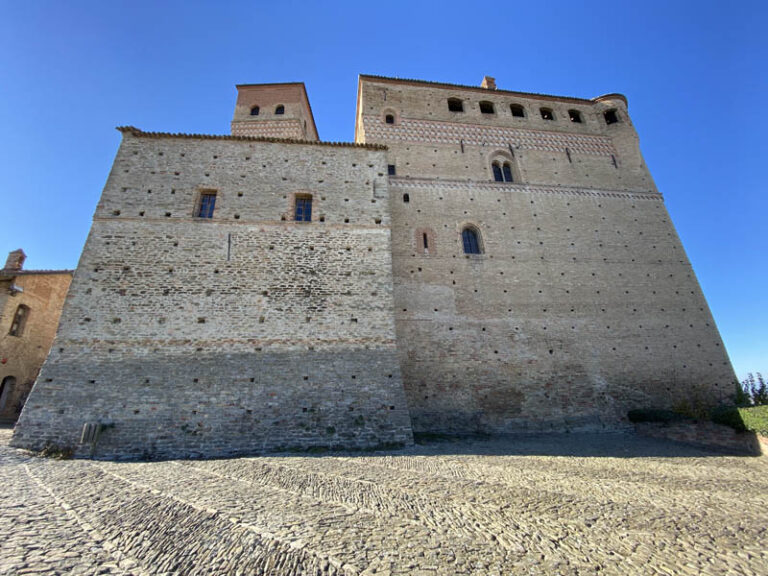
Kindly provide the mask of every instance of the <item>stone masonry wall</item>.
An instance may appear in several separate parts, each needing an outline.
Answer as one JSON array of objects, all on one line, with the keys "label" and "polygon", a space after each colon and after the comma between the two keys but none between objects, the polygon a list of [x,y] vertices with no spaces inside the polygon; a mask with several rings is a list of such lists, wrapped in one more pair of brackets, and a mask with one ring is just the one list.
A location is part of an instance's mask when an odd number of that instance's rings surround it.
[{"label": "stone masonry wall", "polygon": [[[14,444],[38,449],[47,443],[75,447],[78,455],[91,455],[92,446],[78,444],[84,422],[106,424],[93,452],[96,457],[131,457],[235,454],[282,448],[339,445],[354,447],[411,442],[411,428],[396,354],[385,152],[371,148],[265,142],[244,139],[171,137],[126,130],[77,270],[56,343],[17,426]],[[294,195],[313,195],[313,222],[292,222]],[[193,217],[201,191],[216,191],[216,207],[212,220]]]},{"label": "stone masonry wall", "polygon": [[[621,97],[587,101],[362,78],[358,115],[357,140],[388,145],[388,163],[395,165],[396,176],[390,177],[396,322],[403,377],[415,431],[490,432],[600,427],[620,423],[629,408],[718,402],[729,395],[735,375],[698,282],[641,155],[635,133]],[[481,232],[482,255],[464,255],[460,231],[469,224]],[[494,183],[490,165],[495,158],[512,164],[514,183]],[[465,112],[448,112],[448,97],[462,98]],[[616,108],[620,122],[606,126],[602,112]],[[478,101],[493,101],[496,114],[481,114]],[[524,104],[526,117],[512,117],[510,103]],[[569,122],[568,109],[580,109],[583,123]],[[541,119],[539,107],[551,107],[556,120]],[[429,251],[422,249],[424,232],[429,233]],[[395,123],[385,123],[386,114],[394,115]]]}]

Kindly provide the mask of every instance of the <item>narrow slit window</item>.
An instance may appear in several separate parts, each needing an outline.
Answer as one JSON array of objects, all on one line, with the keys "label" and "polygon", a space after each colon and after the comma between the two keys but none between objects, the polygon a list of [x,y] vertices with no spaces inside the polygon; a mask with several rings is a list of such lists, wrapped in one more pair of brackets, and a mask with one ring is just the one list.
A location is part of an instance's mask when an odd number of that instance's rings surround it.
[{"label": "narrow slit window", "polygon": [[572,109],[568,111],[570,121],[576,123],[582,123],[582,116],[580,112],[580,111]]},{"label": "narrow slit window", "polygon": [[388,175],[396,175],[396,166],[392,164],[389,164],[388,167]]},{"label": "narrow slit window", "polygon": [[298,196],[295,201],[295,209],[294,220],[298,222],[311,222],[312,204],[312,198],[307,196]]},{"label": "narrow slit window", "polygon": [[282,115],[285,113],[285,109],[284,105],[278,105],[275,109],[275,114],[278,115]]},{"label": "narrow slit window", "polygon": [[519,104],[511,104],[510,107],[511,112],[513,117],[525,117],[525,114],[523,106]]},{"label": "narrow slit window", "polygon": [[547,120],[554,120],[554,115],[552,109],[548,108],[542,108],[541,107],[540,112],[542,119]]},{"label": "narrow slit window", "polygon": [[448,107],[449,111],[454,112],[462,112],[464,111],[463,107],[463,103],[461,99],[455,98],[449,98],[448,101]]},{"label": "narrow slit window", "polygon": [[408,193],[404,193],[406,194],[403,194],[403,201],[404,203],[408,203],[410,202],[410,198]]},{"label": "narrow slit window", "polygon": [[617,112],[614,108],[605,112],[604,115],[605,120],[606,124],[613,124],[618,122],[619,121]]},{"label": "narrow slit window", "polygon": [[479,104],[480,110],[482,114],[494,114],[495,112],[494,106],[492,102],[485,101],[481,101]]},{"label": "narrow slit window", "polygon": [[253,106],[250,111],[250,115],[253,116],[258,116],[260,111],[260,110],[259,106]]},{"label": "narrow slit window", "polygon": [[427,233],[423,233],[423,247],[426,252],[429,248],[428,236]]},{"label": "narrow slit window", "polygon": [[200,200],[198,210],[196,216],[200,218],[207,218],[209,219],[213,217],[215,207],[216,197],[216,193],[202,193],[200,196]]},{"label": "narrow slit window", "polygon": [[481,254],[479,239],[477,231],[471,228],[465,228],[462,232],[463,249],[465,254]]},{"label": "narrow slit window", "polygon": [[18,337],[22,336],[28,319],[30,310],[28,306],[22,304],[18,306],[9,331],[9,335]]}]

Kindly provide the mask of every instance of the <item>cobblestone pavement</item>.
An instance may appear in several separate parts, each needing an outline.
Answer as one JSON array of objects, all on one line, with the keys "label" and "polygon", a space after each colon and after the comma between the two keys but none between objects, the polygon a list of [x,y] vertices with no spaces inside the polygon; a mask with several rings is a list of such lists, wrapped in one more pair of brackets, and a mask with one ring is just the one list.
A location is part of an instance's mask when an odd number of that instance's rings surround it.
[{"label": "cobblestone pavement", "polygon": [[385,575],[538,574],[768,574],[768,458],[722,456],[675,444],[620,434],[543,436],[479,441],[441,442],[386,454],[307,456],[290,455],[222,460],[125,463],[45,459],[6,447],[11,430],[0,430],[0,574],[262,574],[272,576],[303,574]]}]

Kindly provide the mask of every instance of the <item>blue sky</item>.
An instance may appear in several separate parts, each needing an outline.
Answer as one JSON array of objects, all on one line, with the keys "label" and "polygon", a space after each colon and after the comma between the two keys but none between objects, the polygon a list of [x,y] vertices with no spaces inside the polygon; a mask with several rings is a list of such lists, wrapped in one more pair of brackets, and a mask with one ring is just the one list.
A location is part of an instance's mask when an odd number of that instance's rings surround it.
[{"label": "blue sky", "polygon": [[768,201],[763,173],[767,166],[768,90],[768,3],[763,1],[517,2],[474,4],[466,2],[355,2],[33,1],[0,3],[0,151],[2,214],[0,257],[20,246],[28,253],[27,268],[75,268],[86,237],[92,216],[120,140],[114,126],[131,124],[146,130],[228,134],[237,83],[305,81],[322,140],[353,140],[357,74],[364,73],[477,85],[485,74],[496,77],[499,88],[591,98],[607,92],[624,92],[647,161],[699,279],[739,376],[749,371],[768,371],[768,242],[765,223]]}]

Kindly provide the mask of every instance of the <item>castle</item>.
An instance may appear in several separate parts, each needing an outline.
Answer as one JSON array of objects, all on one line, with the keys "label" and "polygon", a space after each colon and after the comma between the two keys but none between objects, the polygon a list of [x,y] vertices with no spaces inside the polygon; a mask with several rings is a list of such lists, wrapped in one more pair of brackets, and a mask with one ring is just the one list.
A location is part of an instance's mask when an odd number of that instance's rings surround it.
[{"label": "castle", "polygon": [[729,394],[735,375],[704,297],[642,155],[624,95],[614,94],[588,99],[499,90],[488,76],[479,87],[361,75],[358,86],[355,143],[321,142],[303,83],[240,85],[229,136],[145,132],[133,127],[120,127],[123,137],[67,298],[57,338],[15,429],[13,444],[21,447],[68,446],[84,457],[214,456],[313,446],[364,447],[412,443],[413,432],[458,433],[599,429],[619,425],[632,407],[673,407],[685,402],[718,403]]}]

